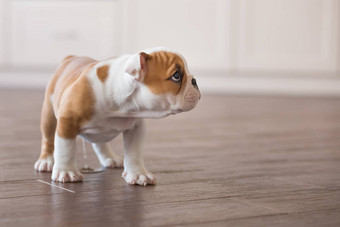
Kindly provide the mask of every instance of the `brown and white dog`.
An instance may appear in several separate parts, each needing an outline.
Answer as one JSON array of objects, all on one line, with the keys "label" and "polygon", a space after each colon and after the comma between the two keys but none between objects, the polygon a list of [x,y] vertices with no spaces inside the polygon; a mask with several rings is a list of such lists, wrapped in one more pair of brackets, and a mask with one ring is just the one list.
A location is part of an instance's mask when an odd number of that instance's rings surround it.
[{"label": "brown and white dog", "polygon": [[116,58],[100,61],[85,57],[68,56],[63,61],[48,84],[42,109],[41,124],[42,140],[40,157],[35,163],[34,168],[39,171],[52,171],[52,180],[62,182],[75,182],[80,181],[84,178],[76,166],[76,138],[78,134],[91,143],[100,162],[105,167],[123,167],[123,159],[114,153],[108,143],[120,133],[123,133],[125,153],[124,158],[124,171],[122,175],[127,183],[140,185],[155,184],[155,176],[145,168],[142,156],[142,147],[145,135],[145,127],[142,118],[159,118],[193,109],[201,96],[195,80],[188,70],[185,59],[179,53],[162,48],[153,48],[142,52],[138,54],[126,55]]}]

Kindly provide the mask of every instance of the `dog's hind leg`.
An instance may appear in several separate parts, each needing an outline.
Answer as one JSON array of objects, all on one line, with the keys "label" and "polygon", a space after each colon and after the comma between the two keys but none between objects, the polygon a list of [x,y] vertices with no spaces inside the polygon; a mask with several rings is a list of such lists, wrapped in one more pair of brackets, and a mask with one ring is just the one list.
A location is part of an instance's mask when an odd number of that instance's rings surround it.
[{"label": "dog's hind leg", "polygon": [[109,143],[92,143],[93,148],[102,166],[103,166],[107,168],[122,168],[123,166],[123,159],[114,152],[111,147]]},{"label": "dog's hind leg", "polygon": [[52,104],[50,98],[50,93],[46,92],[41,113],[41,120],[40,127],[42,136],[41,145],[41,151],[39,159],[35,162],[34,167],[36,170],[41,171],[52,171],[54,160],[53,156],[54,146],[54,140],[57,120],[54,114]]}]

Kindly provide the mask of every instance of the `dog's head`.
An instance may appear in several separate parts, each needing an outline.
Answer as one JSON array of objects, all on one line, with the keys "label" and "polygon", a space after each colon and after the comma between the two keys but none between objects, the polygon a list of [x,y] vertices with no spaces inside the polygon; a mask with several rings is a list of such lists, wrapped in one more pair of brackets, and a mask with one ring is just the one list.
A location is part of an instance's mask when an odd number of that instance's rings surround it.
[{"label": "dog's head", "polygon": [[181,55],[175,52],[162,49],[157,49],[155,50],[147,50],[138,54],[136,54],[130,57],[125,68],[125,72],[137,82],[136,90],[134,98],[138,104],[141,111],[150,111],[162,113],[166,112],[170,114],[174,114],[184,111],[188,111],[194,108],[200,98],[200,92],[197,83],[195,79],[188,70],[186,61]]}]

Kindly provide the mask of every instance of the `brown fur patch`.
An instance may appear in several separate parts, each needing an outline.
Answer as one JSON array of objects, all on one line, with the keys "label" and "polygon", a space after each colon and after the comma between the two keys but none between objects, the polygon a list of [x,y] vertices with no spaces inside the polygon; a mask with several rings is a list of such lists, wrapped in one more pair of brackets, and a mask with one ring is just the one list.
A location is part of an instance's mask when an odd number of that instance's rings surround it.
[{"label": "brown fur patch", "polygon": [[93,114],[93,109],[95,101],[94,93],[90,84],[86,76],[88,71],[93,66],[90,65],[70,87],[66,90],[65,90],[60,102],[60,107],[58,111],[57,132],[60,137],[70,139],[75,138],[80,131],[80,127],[90,119]]},{"label": "brown fur patch", "polygon": [[78,79],[82,76],[84,71],[90,69],[91,66],[96,65],[97,61],[93,59],[85,57],[71,57],[73,58],[69,59],[65,62],[63,62],[60,68],[57,73],[54,77],[58,77],[54,87],[53,98],[53,108],[56,114],[58,112],[58,108],[59,108],[62,95],[64,95],[65,90],[72,85],[77,82]]},{"label": "brown fur patch", "polygon": [[48,95],[45,95],[43,106],[41,113],[41,118],[40,127],[42,135],[41,146],[41,153],[39,159],[44,159],[53,154],[54,148],[54,140],[56,125],[57,120],[56,119],[54,114],[52,105],[49,98],[48,99]]},{"label": "brown fur patch", "polygon": [[[175,95],[178,94],[183,86],[181,85],[185,83],[187,75],[184,69],[184,64],[181,58],[177,55],[173,53],[163,51],[159,51],[148,55],[147,65],[148,67],[148,71],[144,79],[144,84],[149,87],[150,90],[155,94],[163,94],[170,93]],[[168,79],[178,70],[183,76],[182,83],[177,83]]]},{"label": "brown fur patch", "polygon": [[[86,75],[89,69],[98,62],[90,58],[72,56],[68,56],[63,61],[54,74],[47,87],[45,94],[45,98],[42,111],[41,126],[42,136],[43,134],[42,143],[41,157],[52,153],[54,148],[54,133],[57,128],[58,135],[65,138],[74,138],[77,134],[81,125],[92,116],[92,109],[94,102],[94,94],[87,78]],[[53,94],[53,104],[51,101],[51,97]],[[57,115],[59,119],[55,119]]]},{"label": "brown fur patch", "polygon": [[104,65],[102,66],[97,68],[97,75],[100,80],[104,83],[106,79],[108,76],[109,67],[108,65]]}]

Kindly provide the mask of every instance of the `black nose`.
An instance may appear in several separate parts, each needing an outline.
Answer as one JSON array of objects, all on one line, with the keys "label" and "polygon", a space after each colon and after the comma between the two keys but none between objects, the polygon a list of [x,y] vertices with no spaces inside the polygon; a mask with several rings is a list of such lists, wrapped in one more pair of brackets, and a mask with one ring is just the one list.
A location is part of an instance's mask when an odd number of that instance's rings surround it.
[{"label": "black nose", "polygon": [[196,87],[198,87],[196,81],[197,80],[193,78],[192,81],[192,85]]},{"label": "black nose", "polygon": [[196,82],[196,79],[193,78],[191,82],[195,89],[196,88],[198,90],[199,94],[199,100],[201,98],[201,94],[200,94],[198,86]]}]

